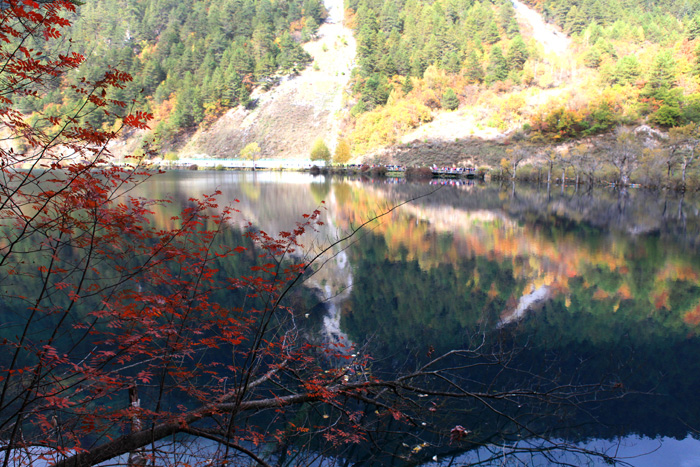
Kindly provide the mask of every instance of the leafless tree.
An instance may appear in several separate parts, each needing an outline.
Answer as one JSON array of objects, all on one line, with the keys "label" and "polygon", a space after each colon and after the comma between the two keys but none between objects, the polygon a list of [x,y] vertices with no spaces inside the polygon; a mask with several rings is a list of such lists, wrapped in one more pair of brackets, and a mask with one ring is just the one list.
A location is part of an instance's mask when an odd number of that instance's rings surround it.
[{"label": "leafless tree", "polygon": [[506,155],[501,161],[500,165],[508,174],[511,179],[515,179],[517,174],[517,168],[530,156],[530,152],[525,146],[518,145],[505,151]]},{"label": "leafless tree", "polygon": [[618,176],[617,181],[620,186],[629,186],[631,175],[638,167],[643,148],[633,132],[618,126],[616,130],[616,139],[614,143],[605,147],[605,159],[618,171]]},{"label": "leafless tree", "polygon": [[681,189],[685,190],[686,184],[687,171],[696,161],[700,152],[698,148],[700,145],[700,125],[692,123],[681,127],[671,129],[669,133],[670,138],[668,144],[672,160],[681,165]]}]

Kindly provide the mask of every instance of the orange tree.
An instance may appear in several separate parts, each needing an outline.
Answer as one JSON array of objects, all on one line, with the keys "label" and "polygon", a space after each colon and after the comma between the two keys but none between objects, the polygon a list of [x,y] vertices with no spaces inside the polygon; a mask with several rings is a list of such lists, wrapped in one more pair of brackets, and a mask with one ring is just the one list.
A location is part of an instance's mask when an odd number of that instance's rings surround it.
[{"label": "orange tree", "polygon": [[[470,430],[434,416],[451,399],[474,403],[509,422],[509,429],[545,441],[524,419],[506,414],[508,407],[519,407],[526,399],[554,405],[600,397],[598,385],[575,388],[538,379],[540,391],[473,385],[470,379],[455,375],[474,366],[506,367],[509,360],[491,355],[472,350],[453,350],[403,374],[380,377],[368,369],[368,357],[333,344],[318,344],[304,335],[285,299],[330,246],[311,257],[298,240],[320,224],[320,210],[305,215],[293,230],[274,236],[251,227],[235,242],[229,242],[234,208],[217,209],[215,193],[194,200],[166,222],[156,223],[168,203],[131,196],[132,189],[151,175],[135,161],[128,165],[113,165],[107,146],[117,133],[85,123],[88,112],[106,112],[120,119],[126,127],[145,128],[150,116],[130,109],[128,104],[107,98],[112,87],[120,88],[132,77],[115,69],[107,70],[102,79],[68,89],[83,99],[71,113],[26,116],[15,106],[17,98],[38,98],[67,71],[79,67],[84,57],[69,51],[40,52],[28,44],[42,44],[42,51],[56,46],[76,6],[68,1],[6,0],[0,10],[0,115],[5,139],[0,151],[0,282],[2,302],[0,328],[0,455],[2,467],[42,462],[60,467],[94,465],[109,461],[139,465],[154,463],[177,464],[182,449],[203,449],[204,443],[171,443],[177,434],[207,441],[212,448],[200,453],[202,464],[239,463],[239,455],[262,465],[285,464],[285,456],[304,447],[311,462],[324,451],[396,430],[410,434],[423,456],[429,433],[434,445],[451,450],[475,445]],[[222,275],[224,261],[248,260],[251,269],[233,276]],[[298,456],[289,462],[300,465],[307,459]]]}]

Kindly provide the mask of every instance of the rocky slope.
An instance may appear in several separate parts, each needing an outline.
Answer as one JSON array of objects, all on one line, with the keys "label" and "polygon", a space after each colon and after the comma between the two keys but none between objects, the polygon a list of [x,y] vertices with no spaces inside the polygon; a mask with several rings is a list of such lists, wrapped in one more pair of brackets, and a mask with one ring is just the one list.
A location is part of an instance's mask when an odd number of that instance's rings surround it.
[{"label": "rocky slope", "polygon": [[[507,132],[483,125],[484,117],[491,112],[486,106],[463,106],[455,112],[443,112],[436,115],[432,122],[424,125],[405,135],[401,139],[401,143],[427,143],[448,142],[458,140],[469,140],[469,145],[482,143],[484,141],[502,141]],[[525,37],[531,37],[541,45],[543,55],[552,55],[573,60],[569,47],[571,39],[551,25],[546,23],[539,13],[518,0],[512,0],[520,29]],[[559,89],[541,90],[532,97],[527,104],[534,105],[539,101],[551,99],[561,92],[560,88]],[[464,152],[461,148],[455,148],[458,160],[460,154]],[[456,157],[449,157],[452,162]]]},{"label": "rocky slope", "polygon": [[[230,110],[211,126],[192,135],[178,150],[180,157],[194,157],[236,158],[245,145],[256,141],[262,149],[261,158],[290,159],[307,159],[314,140],[321,137],[333,152],[349,107],[346,101],[351,71],[355,64],[356,44],[352,31],[343,25],[343,0],[324,0],[330,17],[319,29],[317,39],[303,46],[313,57],[313,64],[296,76],[284,77],[278,85],[267,91],[257,88],[252,95],[255,104],[251,109],[237,108]],[[513,136],[512,129],[497,129],[485,124],[493,109],[479,103],[475,105],[463,105],[455,112],[435,112],[432,122],[423,125],[403,136],[398,145],[368,154],[356,155],[355,161],[376,161],[408,164],[467,165],[480,165],[489,162]],[[541,15],[517,0],[512,0],[520,28],[526,38],[532,38],[540,44],[542,55],[556,56],[559,61],[573,61],[569,37],[543,21]],[[530,93],[523,104],[534,107],[565,93],[566,89],[560,85]]]},{"label": "rocky slope", "polygon": [[241,149],[248,143],[257,142],[262,150],[260,158],[306,159],[314,139],[322,138],[332,150],[336,144],[343,107],[343,95],[350,78],[350,71],[354,63],[356,45],[351,30],[343,26],[343,0],[325,0],[329,13],[329,18],[319,29],[316,40],[305,45],[305,49],[311,54],[314,60],[313,64],[298,75],[283,78],[279,85],[266,92],[258,87],[251,96],[255,103],[252,109],[235,108],[229,111],[209,128],[194,135],[180,153],[180,157],[236,157]]}]

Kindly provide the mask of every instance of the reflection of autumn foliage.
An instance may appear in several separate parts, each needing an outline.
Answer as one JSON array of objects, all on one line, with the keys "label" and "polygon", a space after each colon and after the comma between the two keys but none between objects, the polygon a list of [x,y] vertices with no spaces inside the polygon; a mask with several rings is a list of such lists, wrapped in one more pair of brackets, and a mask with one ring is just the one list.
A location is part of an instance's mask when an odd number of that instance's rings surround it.
[{"label": "reflection of autumn foliage", "polygon": [[687,324],[693,326],[700,326],[700,304],[696,305],[691,311],[687,312],[683,317],[683,321]]},{"label": "reflection of autumn foliage", "polygon": [[657,275],[657,280],[662,281],[669,281],[673,280],[682,281],[696,281],[700,280],[700,273],[691,266],[689,265],[680,265],[672,263],[668,263],[663,269],[661,269]]},{"label": "reflection of autumn foliage", "polygon": [[[407,206],[391,214],[391,219],[376,226],[373,230],[384,235],[390,250],[390,258],[412,260],[416,258],[424,269],[447,264],[456,264],[460,258],[481,256],[496,261],[512,260],[514,269],[520,277],[536,281],[536,285],[555,282],[566,284],[569,278],[578,276],[583,268],[593,264],[613,271],[622,269],[625,265],[624,251],[588,248],[580,243],[574,235],[563,236],[554,241],[536,230],[524,228],[504,217],[496,217],[490,212],[471,212],[445,208]],[[344,227],[360,223],[367,212],[372,212],[376,207],[387,204],[386,194],[375,190],[356,190],[351,200],[339,207],[338,222]],[[441,235],[450,234],[449,241],[441,242]]]},{"label": "reflection of autumn foliage", "polygon": [[623,283],[618,290],[618,295],[621,299],[625,300],[633,298],[632,292],[628,283]]},{"label": "reflection of autumn foliage", "polygon": [[610,296],[609,295],[605,290],[601,289],[597,289],[593,294],[593,298],[597,300],[602,300],[606,299]]},{"label": "reflection of autumn foliage", "polygon": [[499,294],[499,292],[497,288],[495,283],[491,283],[491,285],[487,295],[488,295],[488,298],[492,300],[498,298]]},{"label": "reflection of autumn foliage", "polygon": [[[387,258],[391,261],[417,261],[423,271],[448,266],[457,268],[460,261],[469,258],[482,257],[497,263],[511,263],[513,275],[520,282],[519,291],[547,286],[553,297],[568,297],[571,281],[580,277],[588,298],[600,302],[604,310],[619,309],[623,301],[635,301],[633,307],[649,311],[663,308],[670,309],[674,286],[697,283],[700,277],[698,269],[689,258],[665,255],[647,266],[643,273],[648,285],[641,285],[636,275],[640,269],[635,263],[640,252],[620,238],[583,242],[575,232],[559,232],[555,236],[539,227],[520,224],[495,211],[465,211],[442,205],[408,205],[392,213],[390,220],[374,226],[373,232],[383,236],[387,246]],[[342,226],[357,225],[366,213],[391,202],[389,193],[364,186],[362,190],[355,190],[343,196],[344,202],[338,208],[337,222]],[[497,287],[485,283],[481,288],[488,291],[490,299],[497,294]],[[472,271],[474,288],[479,283],[479,270]]]},{"label": "reflection of autumn foliage", "polygon": [[670,308],[669,304],[669,300],[670,294],[668,290],[662,290],[660,293],[653,295],[653,302],[656,309],[659,310],[662,308],[668,309]]}]

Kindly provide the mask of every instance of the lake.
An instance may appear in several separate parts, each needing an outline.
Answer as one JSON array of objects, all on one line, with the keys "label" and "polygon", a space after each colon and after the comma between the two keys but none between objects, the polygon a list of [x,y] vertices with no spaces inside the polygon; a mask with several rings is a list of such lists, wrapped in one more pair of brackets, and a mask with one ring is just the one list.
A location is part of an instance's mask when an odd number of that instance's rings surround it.
[{"label": "lake", "polygon": [[[332,178],[298,173],[170,172],[149,181],[147,196],[157,198],[172,192],[177,200],[221,189],[220,204],[235,203],[242,218],[271,233],[292,228],[302,215],[324,205],[324,230],[304,239],[309,250],[332,243],[369,219],[405,202],[334,249],[335,255],[304,285],[317,293],[318,305],[308,314],[309,327],[323,339],[361,346],[374,357],[376,371],[390,372],[416,365],[425,355],[468,346],[485,335],[496,336],[509,348],[511,374],[505,379],[486,370],[471,369],[471,379],[488,378],[492,385],[508,384],[525,387],[541,375],[583,386],[603,381],[620,392],[586,400],[584,413],[545,415],[546,407],[539,407],[540,432],[575,445],[601,448],[633,465],[700,465],[700,445],[695,438],[700,427],[700,337],[700,200],[679,194],[551,186],[520,186],[444,181],[444,185],[405,183],[401,180]],[[414,457],[414,462],[430,464],[465,463],[493,455],[487,440],[498,438],[497,449],[517,451],[524,442],[494,433],[506,427],[490,415],[471,408],[462,412],[452,407],[444,425],[460,423],[479,433],[479,441],[465,449],[456,449],[443,439],[427,437],[425,458]],[[408,440],[386,440],[397,452],[419,448]],[[547,465],[552,459],[534,453],[533,462]],[[359,448],[351,455],[360,460],[368,454]]]},{"label": "lake", "polygon": [[[215,215],[229,204],[238,211],[217,239],[229,247],[248,246],[245,254],[231,256],[211,270],[221,284],[245,274],[265,261],[242,231],[291,232],[306,215],[319,208],[324,223],[301,237],[294,264],[325,251],[288,298],[293,311],[276,314],[280,339],[292,331],[303,361],[315,362],[308,375],[340,374],[350,384],[397,379],[397,375],[422,374],[394,388],[385,405],[346,400],[338,407],[308,402],[291,410],[262,410],[239,415],[235,426],[263,426],[265,441],[284,432],[282,445],[263,445],[259,451],[277,465],[441,465],[604,465],[618,460],[633,466],[700,465],[700,399],[700,336],[700,199],[687,195],[598,188],[497,184],[449,180],[418,184],[396,179],[343,178],[276,172],[183,171],[156,175],[131,193],[150,199],[170,199],[173,203],[155,209],[151,223],[156,230],[178,228],[180,208],[193,205],[191,199],[220,190]],[[59,281],[47,298],[41,318],[28,319],[26,299],[42,288],[33,270],[52,255],[18,256],[13,274],[3,279],[0,336],[7,345],[24,331],[40,350],[47,341],[79,363],[90,357],[121,382],[110,400],[117,412],[128,403],[126,387],[135,381],[146,409],[159,405],[158,417],[179,416],[185,404],[227,393],[249,355],[247,346],[231,342],[196,349],[196,364],[214,370],[183,377],[183,385],[171,385],[161,400],[161,387],[141,371],[161,372],[160,360],[152,358],[171,335],[170,321],[181,308],[159,307],[180,296],[146,273],[124,287],[123,315],[104,314],[117,292],[81,298],[78,307]],[[218,336],[218,304],[225,304],[233,332],[244,332],[256,300],[245,288],[217,286],[194,318],[185,320],[174,342],[205,334],[210,343]],[[70,396],[80,403],[64,410],[46,408],[67,434],[75,421],[98,410],[91,399],[79,400],[83,388],[91,388],[92,366],[77,370],[67,360],[46,371],[46,388],[57,374],[71,382],[83,370],[87,381]],[[355,443],[345,444],[287,429],[298,425],[324,433],[336,415],[347,410],[369,430]],[[116,254],[121,263],[112,265],[109,254],[133,241],[128,222],[89,271],[88,280],[98,284],[133,259]],[[141,336],[155,347],[126,366],[110,357],[123,336],[128,342]],[[17,377],[8,389],[0,425],[11,429],[27,380]],[[296,391],[292,368],[286,376],[257,387],[248,400]],[[98,430],[77,431],[84,446],[130,432],[129,421],[115,427],[109,422]],[[3,368],[33,368],[34,353],[17,351],[0,359]],[[56,260],[68,266],[79,260],[79,251],[68,243]],[[168,260],[158,272],[166,277],[187,263]],[[337,349],[335,356],[315,353],[319,343]],[[132,314],[146,300],[151,313]],[[23,436],[39,434],[28,421]],[[269,362],[277,361],[276,347],[270,347]],[[71,272],[53,280],[69,282]],[[193,450],[210,449],[197,441]],[[29,238],[23,248],[34,251]]]}]

